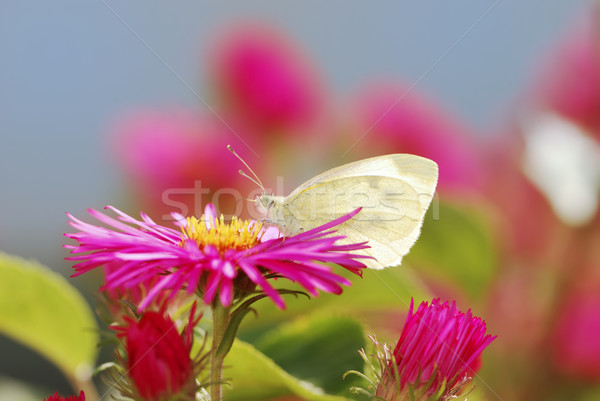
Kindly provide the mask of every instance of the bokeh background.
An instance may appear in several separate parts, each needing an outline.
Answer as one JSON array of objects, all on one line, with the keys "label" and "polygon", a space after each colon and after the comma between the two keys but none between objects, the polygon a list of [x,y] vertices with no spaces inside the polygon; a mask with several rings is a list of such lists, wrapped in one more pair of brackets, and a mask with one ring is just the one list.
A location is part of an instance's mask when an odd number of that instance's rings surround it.
[{"label": "bokeh background", "polygon": [[[526,136],[546,122],[580,133],[597,146],[600,136],[600,20],[595,1],[381,1],[374,3],[354,1],[255,2],[61,1],[48,2],[4,0],[0,6],[0,250],[37,260],[69,276],[63,233],[69,231],[64,212],[84,216],[86,208],[111,204],[134,214],[144,208],[160,220],[168,208],[161,196],[168,188],[192,188],[196,178],[212,188],[233,187],[246,194],[256,186],[237,177],[239,163],[225,152],[223,144],[232,143],[270,188],[276,186],[278,176],[286,177],[282,187],[289,189],[323,169],[375,154],[398,152],[422,154],[439,162],[441,170],[438,211],[448,207],[457,224],[472,215],[482,215],[489,242],[470,244],[472,248],[493,247],[493,272],[464,288],[455,283],[445,287],[446,277],[429,267],[430,276],[423,279],[433,294],[456,298],[488,320],[491,332],[499,334],[486,381],[489,400],[551,399],[598,399],[600,341],[568,333],[600,331],[598,319],[587,318],[598,314],[597,285],[582,286],[581,281],[597,282],[598,212],[574,223],[553,210],[545,195],[521,172],[528,159]],[[42,388],[68,388],[49,364],[4,337],[0,342],[0,376],[15,377]],[[592,173],[585,183],[598,198],[598,153],[593,152],[584,158]],[[417,250],[413,265],[445,265],[434,258],[421,256],[428,248]],[[95,284],[74,280],[86,295]],[[172,198],[195,207],[180,191]],[[583,344],[592,348],[573,350],[563,344]],[[221,209],[229,213],[234,206],[225,199]],[[260,79],[249,80],[247,71],[253,71]],[[556,145],[568,154],[572,147]]]}]

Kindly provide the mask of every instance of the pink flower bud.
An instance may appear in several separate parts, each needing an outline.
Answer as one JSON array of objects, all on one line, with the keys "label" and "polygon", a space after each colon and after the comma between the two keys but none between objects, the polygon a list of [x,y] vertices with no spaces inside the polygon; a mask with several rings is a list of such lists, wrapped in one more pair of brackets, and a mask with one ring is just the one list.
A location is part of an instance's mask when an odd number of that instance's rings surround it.
[{"label": "pink flower bud", "polygon": [[146,401],[159,401],[170,395],[174,395],[193,387],[186,385],[194,381],[193,370],[193,363],[190,357],[191,343],[187,341],[180,335],[171,319],[158,312],[149,311],[144,313],[139,321],[128,318],[128,325],[120,330],[119,337],[125,337],[125,347],[127,355],[127,364],[128,374],[132,380],[139,395]]},{"label": "pink flower bud", "polygon": [[44,399],[44,401],[85,401],[85,395],[83,391],[81,391],[78,397],[76,396],[71,396],[65,397],[58,395],[58,392],[57,392],[49,397]]},{"label": "pink flower bud", "polygon": [[[382,381],[378,386],[376,394],[390,401],[409,399],[425,400],[433,394],[452,395],[459,395],[463,387],[480,367],[480,354],[496,337],[487,334],[485,321],[472,315],[470,309],[466,314],[458,310],[455,302],[442,304],[438,298],[431,301],[431,305],[424,301],[414,313],[412,304],[399,340],[393,352],[395,365],[390,361],[382,374]],[[407,398],[410,393],[417,398]]]}]

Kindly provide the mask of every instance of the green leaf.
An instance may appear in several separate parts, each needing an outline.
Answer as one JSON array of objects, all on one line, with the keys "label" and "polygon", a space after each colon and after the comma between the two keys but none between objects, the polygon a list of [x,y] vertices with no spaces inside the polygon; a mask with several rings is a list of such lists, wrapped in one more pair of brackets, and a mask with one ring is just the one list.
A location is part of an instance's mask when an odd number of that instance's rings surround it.
[{"label": "green leaf", "polygon": [[[600,387],[598,386],[589,386],[589,388],[584,388],[578,389],[581,393],[580,397],[578,399],[581,401],[596,401],[600,399]],[[570,394],[565,394],[565,398],[562,399],[568,399],[569,395]],[[571,394],[573,393],[572,391]]]},{"label": "green leaf", "polygon": [[38,401],[50,395],[48,394],[44,394],[38,390],[34,389],[29,385],[6,377],[0,377],[0,400],[21,401]]},{"label": "green leaf", "polygon": [[289,374],[268,357],[263,354],[251,345],[240,340],[236,340],[225,360],[224,376],[230,383],[232,387],[224,386],[225,392],[224,397],[225,401],[263,401],[287,395],[294,395],[309,401],[348,401],[345,397],[325,394],[322,389],[316,387],[310,383],[302,381]]},{"label": "green leaf", "polygon": [[347,390],[359,378],[353,377],[342,380],[344,373],[350,370],[362,370],[364,362],[357,351],[365,347],[365,335],[361,326],[356,320],[348,317],[334,316],[313,316],[297,320],[267,334],[264,338],[257,342],[256,347],[286,371],[296,377],[310,382],[331,394],[349,394]]},{"label": "green leaf", "polygon": [[488,401],[488,398],[487,398],[483,389],[485,386],[479,383],[475,384],[471,384],[467,385],[467,388],[472,388],[471,392],[467,394],[466,400],[471,401]]},{"label": "green leaf", "polygon": [[439,206],[439,216],[436,220],[426,219],[419,239],[407,257],[405,262],[416,266],[418,270],[435,280],[453,283],[468,294],[472,298],[476,299],[485,294],[492,279],[497,265],[497,253],[493,239],[490,225],[484,213],[471,205],[469,209],[442,202]]},{"label": "green leaf", "polygon": [[5,335],[34,349],[62,370],[66,377],[73,382],[87,381],[91,375],[97,354],[98,328],[93,313],[85,300],[77,290],[69,284],[65,278],[46,267],[34,262],[0,253],[0,333]]},{"label": "green leaf", "polygon": [[[331,313],[337,313],[355,317],[363,324],[370,328],[370,332],[377,332],[378,338],[391,341],[397,341],[398,330],[404,322],[403,318],[413,296],[416,303],[431,298],[425,286],[415,274],[411,267],[405,265],[398,267],[393,267],[382,270],[366,269],[363,279],[350,273],[343,274],[343,269],[339,268],[334,271],[351,279],[352,285],[344,288],[343,293],[339,295],[323,293],[318,297],[308,300],[303,297],[285,296],[286,310],[282,311],[278,309],[267,299],[257,302],[254,306],[258,313],[258,319],[251,316],[245,319],[241,326],[240,337],[248,341],[253,342],[265,332],[280,323],[296,316],[302,315],[315,310],[326,310]],[[299,289],[282,279],[278,287]]]}]

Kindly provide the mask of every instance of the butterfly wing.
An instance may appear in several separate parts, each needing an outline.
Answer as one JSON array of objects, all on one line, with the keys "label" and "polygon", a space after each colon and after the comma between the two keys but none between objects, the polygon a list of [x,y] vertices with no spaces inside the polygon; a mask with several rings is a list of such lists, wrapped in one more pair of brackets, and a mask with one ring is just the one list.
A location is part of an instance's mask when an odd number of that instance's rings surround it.
[{"label": "butterfly wing", "polygon": [[438,172],[438,167],[436,163],[429,159],[414,155],[408,154],[391,154],[364,159],[333,168],[322,173],[308,180],[296,188],[288,197],[288,199],[316,184],[320,184],[343,177],[374,176],[385,176],[395,178],[399,178],[405,181],[414,188],[417,193],[430,193],[432,196],[437,184]]},{"label": "butterfly wing", "polygon": [[356,253],[372,256],[377,260],[364,259],[368,267],[381,268],[399,264],[418,237],[425,213],[432,199],[437,181],[437,165],[430,160],[411,155],[387,155],[348,164],[328,171],[304,183],[281,202],[282,214],[286,216],[287,230],[292,233],[316,227],[361,207],[361,211],[356,217],[337,227],[338,233],[348,237],[342,242],[349,243],[368,241],[371,248]]}]

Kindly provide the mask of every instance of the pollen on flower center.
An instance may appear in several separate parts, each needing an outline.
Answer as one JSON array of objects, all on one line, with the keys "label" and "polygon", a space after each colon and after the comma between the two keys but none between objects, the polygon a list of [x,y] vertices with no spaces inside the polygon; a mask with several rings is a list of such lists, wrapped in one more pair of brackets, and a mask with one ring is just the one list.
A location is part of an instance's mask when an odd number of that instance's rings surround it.
[{"label": "pollen on flower center", "polygon": [[[223,215],[218,219],[203,216],[199,219],[195,217],[188,217],[186,226],[182,227],[183,239],[191,239],[196,241],[199,247],[203,247],[209,245],[216,247],[219,252],[222,253],[229,249],[242,250],[248,249],[259,243],[262,236],[262,223],[246,220],[241,220],[234,216],[230,222],[225,222]],[[210,228],[207,227],[210,223]]]}]

